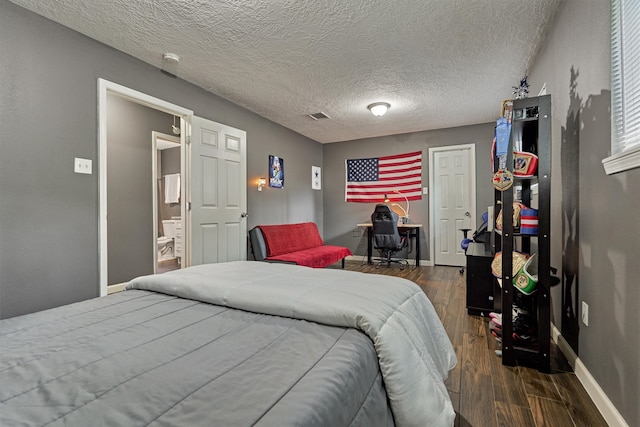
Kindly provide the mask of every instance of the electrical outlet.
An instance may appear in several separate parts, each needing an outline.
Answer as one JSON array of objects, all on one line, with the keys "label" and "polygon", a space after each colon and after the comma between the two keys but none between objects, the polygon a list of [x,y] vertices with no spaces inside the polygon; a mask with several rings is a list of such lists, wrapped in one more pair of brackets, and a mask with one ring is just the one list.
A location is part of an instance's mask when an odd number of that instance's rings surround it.
[{"label": "electrical outlet", "polygon": [[585,326],[588,326],[589,324],[589,308],[588,304],[584,301],[582,301],[582,312],[581,310],[582,321]]}]

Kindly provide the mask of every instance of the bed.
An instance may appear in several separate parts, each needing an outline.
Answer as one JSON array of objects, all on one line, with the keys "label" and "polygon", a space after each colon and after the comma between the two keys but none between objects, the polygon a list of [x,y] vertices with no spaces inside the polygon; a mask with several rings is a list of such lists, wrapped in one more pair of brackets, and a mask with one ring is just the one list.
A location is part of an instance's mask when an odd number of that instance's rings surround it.
[{"label": "bed", "polygon": [[242,261],[196,266],[160,275],[139,277],[130,282],[124,292],[24,316],[0,321],[0,426],[251,426],[452,426],[455,415],[443,381],[456,362],[455,353],[433,307],[420,288],[409,280],[333,269],[320,270],[291,265]]}]

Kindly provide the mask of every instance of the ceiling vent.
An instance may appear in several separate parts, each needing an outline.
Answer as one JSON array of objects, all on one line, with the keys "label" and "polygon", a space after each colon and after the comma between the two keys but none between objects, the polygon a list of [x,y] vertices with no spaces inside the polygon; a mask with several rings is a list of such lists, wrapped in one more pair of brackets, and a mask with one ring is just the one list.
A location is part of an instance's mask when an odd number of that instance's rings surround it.
[{"label": "ceiling vent", "polygon": [[329,119],[329,116],[322,112],[318,112],[318,113],[309,114],[309,117],[315,120],[328,119]]}]

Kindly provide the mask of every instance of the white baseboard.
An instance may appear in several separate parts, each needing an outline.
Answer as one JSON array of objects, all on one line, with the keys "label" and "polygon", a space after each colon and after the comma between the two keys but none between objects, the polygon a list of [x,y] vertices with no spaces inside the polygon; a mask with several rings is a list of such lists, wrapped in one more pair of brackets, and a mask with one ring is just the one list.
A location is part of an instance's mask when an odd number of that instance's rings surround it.
[{"label": "white baseboard", "polygon": [[622,427],[629,427],[624,419],[610,400],[606,394],[581,360],[562,336],[560,332],[552,322],[552,335],[554,340],[572,367],[577,377],[609,426]]},{"label": "white baseboard", "polygon": [[107,295],[123,291],[127,283],[122,283],[118,284],[110,285],[107,287]]},{"label": "white baseboard", "polygon": [[571,347],[567,342],[553,323],[552,324],[552,337],[554,341],[558,346],[561,351],[565,356],[568,362],[571,366],[575,373],[575,367],[576,361],[578,357]]}]

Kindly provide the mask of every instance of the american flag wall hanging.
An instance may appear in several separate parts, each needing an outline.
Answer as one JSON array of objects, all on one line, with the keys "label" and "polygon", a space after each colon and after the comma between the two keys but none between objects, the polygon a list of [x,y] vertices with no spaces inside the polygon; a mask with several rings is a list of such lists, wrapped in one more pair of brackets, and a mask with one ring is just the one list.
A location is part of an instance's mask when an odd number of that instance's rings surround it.
[{"label": "american flag wall hanging", "polygon": [[346,159],[346,179],[345,202],[382,203],[386,194],[391,201],[404,201],[405,197],[409,200],[422,200],[422,172],[421,168],[422,152],[418,151],[409,153],[371,158],[357,159]]}]

